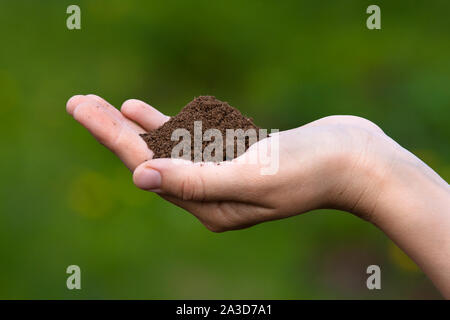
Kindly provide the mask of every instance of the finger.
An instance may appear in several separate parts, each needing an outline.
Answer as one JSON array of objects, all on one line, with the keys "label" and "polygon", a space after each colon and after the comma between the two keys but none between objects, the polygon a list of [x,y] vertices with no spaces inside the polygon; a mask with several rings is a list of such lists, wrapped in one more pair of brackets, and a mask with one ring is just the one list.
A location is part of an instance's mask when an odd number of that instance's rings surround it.
[{"label": "finger", "polygon": [[96,95],[92,94],[87,94],[89,95],[76,95],[70,98],[67,103],[66,108],[68,113],[72,115],[73,115],[73,112],[77,106],[83,103],[91,101],[91,102],[96,103],[102,106],[107,110],[113,114],[115,116],[121,116],[120,111],[113,107],[112,105],[102,98]]},{"label": "finger", "polygon": [[233,161],[222,162],[218,164],[210,163],[195,163],[188,161],[177,159],[155,159],[142,164],[134,171],[134,182],[139,188],[156,191],[174,196],[184,200],[205,201],[213,201],[230,200],[259,203],[267,181],[260,175],[259,166],[254,164],[240,163]]},{"label": "finger", "polygon": [[151,106],[142,101],[134,99],[131,99],[126,101],[122,104],[121,111],[123,115],[139,124],[141,126],[148,131],[156,129],[163,125],[167,121],[171,118],[163,114]]},{"label": "finger", "polygon": [[104,99],[96,95],[92,94],[86,95],[78,95],[71,97],[68,101],[66,105],[66,109],[69,114],[73,115],[73,112],[77,106],[83,103],[90,102],[98,104],[103,107],[105,111],[109,113],[119,121],[121,121],[132,129],[139,133],[143,133],[145,131],[141,127],[126,117],[118,110],[108,102]]},{"label": "finger", "polygon": [[73,115],[73,112],[76,107],[80,104],[87,101],[88,98],[86,96],[82,95],[77,95],[73,96],[67,101],[66,106],[66,111],[71,115]]},{"label": "finger", "polygon": [[133,121],[124,116],[120,111],[104,99],[96,95],[92,94],[88,94],[86,97],[95,101],[101,104],[104,108],[122,122],[127,125],[132,129],[139,133],[143,133],[144,132],[143,128]]},{"label": "finger", "polygon": [[97,140],[108,148],[120,158],[130,170],[134,170],[140,163],[152,158],[153,154],[148,148],[146,144],[134,129],[132,129],[119,117],[114,116],[108,109],[98,103],[88,101],[77,106],[73,111],[74,118],[88,130]]}]

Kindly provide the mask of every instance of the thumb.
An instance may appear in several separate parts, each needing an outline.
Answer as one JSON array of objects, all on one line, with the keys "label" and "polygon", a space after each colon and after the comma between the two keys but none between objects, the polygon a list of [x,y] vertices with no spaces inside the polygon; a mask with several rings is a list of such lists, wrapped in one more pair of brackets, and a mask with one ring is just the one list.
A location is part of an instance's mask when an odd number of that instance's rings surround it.
[{"label": "thumb", "polygon": [[241,163],[236,161],[229,161],[217,163],[207,163],[203,162],[197,163],[179,159],[155,159],[144,162],[134,170],[133,181],[139,188],[163,194],[171,195],[183,200],[196,201],[211,201],[232,200],[237,201],[250,202],[258,200],[258,196],[256,193],[256,186],[260,185],[260,181],[261,177],[258,165],[254,164]]}]

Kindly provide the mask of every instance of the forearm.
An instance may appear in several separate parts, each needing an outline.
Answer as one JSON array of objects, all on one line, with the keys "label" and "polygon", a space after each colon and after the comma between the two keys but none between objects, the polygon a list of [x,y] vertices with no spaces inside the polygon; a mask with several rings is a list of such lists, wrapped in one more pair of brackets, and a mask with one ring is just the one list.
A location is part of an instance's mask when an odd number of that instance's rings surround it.
[{"label": "forearm", "polygon": [[450,298],[450,189],[448,184],[433,171],[405,149],[397,159],[392,171],[381,188],[373,214],[375,224],[381,229],[418,264],[446,298]]}]

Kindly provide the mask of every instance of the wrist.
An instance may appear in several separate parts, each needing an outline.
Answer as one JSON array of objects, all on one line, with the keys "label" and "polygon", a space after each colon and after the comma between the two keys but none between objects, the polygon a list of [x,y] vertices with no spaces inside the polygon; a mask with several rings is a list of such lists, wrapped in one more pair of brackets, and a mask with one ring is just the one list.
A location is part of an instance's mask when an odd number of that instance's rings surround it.
[{"label": "wrist", "polygon": [[411,153],[398,146],[393,162],[384,178],[378,181],[379,192],[376,200],[373,201],[373,209],[371,213],[371,221],[378,227],[418,264],[446,297],[450,296],[450,275],[447,271],[450,267],[450,190],[448,184],[426,165]]},{"label": "wrist", "polygon": [[[447,218],[449,206],[449,186],[443,179],[424,163],[414,155],[407,150],[399,146],[395,152],[394,159],[391,164],[387,174],[378,182],[377,187],[380,191],[374,205],[373,216],[377,225],[382,228],[386,228],[395,221],[398,222],[405,220],[410,221],[417,221],[429,218]],[[433,217],[430,216],[433,211]]]},{"label": "wrist", "polygon": [[341,163],[340,170],[336,170],[332,180],[337,182],[333,183],[327,191],[328,196],[326,205],[333,208],[353,213],[359,217],[372,223],[376,224],[383,214],[378,207],[381,197],[386,191],[392,185],[399,155],[398,146],[386,136],[365,131],[360,131],[355,143],[352,144],[358,147],[351,147],[343,153],[333,157],[332,162],[337,163]]}]

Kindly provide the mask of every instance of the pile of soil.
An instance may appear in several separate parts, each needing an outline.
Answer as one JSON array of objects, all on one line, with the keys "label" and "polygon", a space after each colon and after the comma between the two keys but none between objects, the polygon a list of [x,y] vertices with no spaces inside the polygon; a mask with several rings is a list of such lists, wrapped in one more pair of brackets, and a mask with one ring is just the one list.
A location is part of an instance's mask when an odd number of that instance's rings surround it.
[{"label": "pile of soil", "polygon": [[[223,161],[233,159],[226,156],[226,147],[228,143],[234,143],[234,157],[238,157],[237,150],[236,141],[232,142],[226,141],[226,129],[241,129],[245,131],[249,129],[255,129],[257,133],[259,128],[254,124],[252,119],[244,116],[239,111],[228,104],[217,99],[213,96],[199,96],[189,103],[174,117],[157,129],[141,135],[142,137],[154,154],[154,158],[170,158],[173,147],[177,145],[180,141],[171,141],[172,132],[177,129],[183,128],[189,131],[191,135],[191,160],[194,160],[194,121],[202,121],[202,133],[209,129],[217,129],[221,131],[223,142]],[[203,141],[202,148],[202,154],[204,149],[210,142],[208,141]],[[248,139],[245,140],[245,151],[250,145]]]}]

